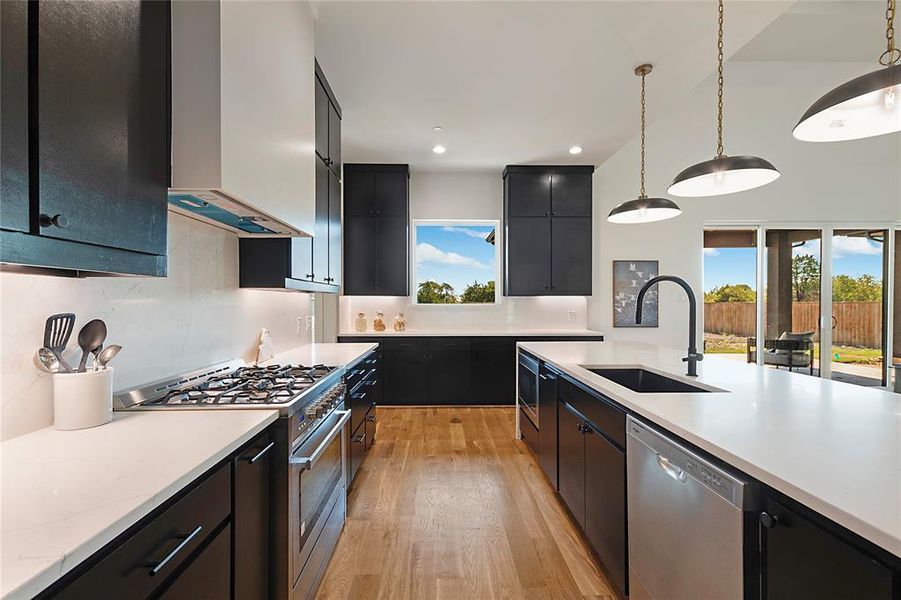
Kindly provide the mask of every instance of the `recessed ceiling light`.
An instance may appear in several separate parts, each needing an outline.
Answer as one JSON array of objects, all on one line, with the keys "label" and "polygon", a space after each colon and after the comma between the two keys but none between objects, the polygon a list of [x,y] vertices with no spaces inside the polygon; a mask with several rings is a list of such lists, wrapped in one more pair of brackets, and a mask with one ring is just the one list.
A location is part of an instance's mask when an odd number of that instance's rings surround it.
[{"label": "recessed ceiling light", "polygon": [[435,126],[432,128],[433,132],[441,132],[443,131],[443,127],[439,126]]},{"label": "recessed ceiling light", "polygon": [[432,150],[434,153],[438,154],[442,154],[446,152],[446,148],[442,145],[435,145]]},{"label": "recessed ceiling light", "polygon": [[569,149],[569,153],[574,155],[579,154],[583,151],[581,146],[574,146]]}]

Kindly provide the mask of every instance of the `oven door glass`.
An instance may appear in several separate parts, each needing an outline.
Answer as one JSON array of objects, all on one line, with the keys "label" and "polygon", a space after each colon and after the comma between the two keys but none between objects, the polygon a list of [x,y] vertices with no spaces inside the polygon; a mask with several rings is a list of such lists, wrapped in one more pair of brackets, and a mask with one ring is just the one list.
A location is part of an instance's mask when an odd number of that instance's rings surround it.
[{"label": "oven door glass", "polygon": [[292,520],[293,569],[294,581],[298,578],[330,511],[336,489],[344,487],[343,429],[350,412],[334,411],[314,434],[294,451],[291,458],[292,466],[293,488],[297,495],[292,503],[297,507],[297,518]]}]

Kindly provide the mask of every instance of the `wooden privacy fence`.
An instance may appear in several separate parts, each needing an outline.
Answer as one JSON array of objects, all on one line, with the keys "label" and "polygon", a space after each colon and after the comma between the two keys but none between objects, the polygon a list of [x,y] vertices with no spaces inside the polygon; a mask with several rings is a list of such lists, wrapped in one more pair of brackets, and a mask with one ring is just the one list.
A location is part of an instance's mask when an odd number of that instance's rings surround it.
[{"label": "wooden privacy fence", "polygon": [[[834,302],[833,307],[833,343],[837,345],[877,348],[882,346],[882,302]],[[717,302],[704,304],[704,328],[706,332],[750,337],[755,335],[756,306],[754,302]],[[817,324],[819,313],[819,304],[814,302],[795,302],[792,306],[792,328],[793,332],[818,331]]]}]

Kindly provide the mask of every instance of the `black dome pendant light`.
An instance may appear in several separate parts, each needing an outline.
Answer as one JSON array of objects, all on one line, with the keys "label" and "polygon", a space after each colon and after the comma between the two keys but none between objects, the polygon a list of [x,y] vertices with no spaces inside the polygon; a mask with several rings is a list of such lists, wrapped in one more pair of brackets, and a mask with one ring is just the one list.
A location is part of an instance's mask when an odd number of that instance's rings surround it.
[{"label": "black dome pendant light", "polygon": [[901,131],[901,50],[895,46],[893,23],[895,12],[895,0],[887,0],[886,14],[886,35],[887,48],[878,61],[882,68],[842,84],[820,98],[807,110],[793,130],[793,135],[797,140],[813,142],[832,142],[866,138]]},{"label": "black dome pendant light", "polygon": [[621,203],[610,212],[607,218],[608,222],[626,224],[646,223],[668,219],[680,215],[682,210],[671,200],[664,198],[647,198],[645,190],[645,78],[654,68],[649,64],[643,64],[635,68],[634,74],[641,77],[641,130],[640,145],[641,149],[640,186],[640,193],[638,198]]},{"label": "black dome pendant light", "polygon": [[715,158],[699,163],[687,168],[678,174],[668,189],[669,194],[682,197],[705,197],[723,195],[748,190],[768,184],[780,176],[779,171],[767,160],[754,156],[728,156],[724,154],[723,143],[723,112],[724,62],[723,39],[724,5],[723,0],[718,0],[718,83],[717,106],[717,153]]}]

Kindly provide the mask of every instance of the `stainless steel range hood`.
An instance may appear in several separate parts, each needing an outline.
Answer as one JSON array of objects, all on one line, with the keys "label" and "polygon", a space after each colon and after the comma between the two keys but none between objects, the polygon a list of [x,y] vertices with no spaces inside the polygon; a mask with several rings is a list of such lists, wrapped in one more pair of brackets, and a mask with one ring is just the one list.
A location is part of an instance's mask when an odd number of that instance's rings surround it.
[{"label": "stainless steel range hood", "polygon": [[172,2],[172,134],[169,203],[171,210],[215,225],[244,236],[312,236],[314,222],[315,175],[314,72],[313,18],[307,3],[188,1]]}]

